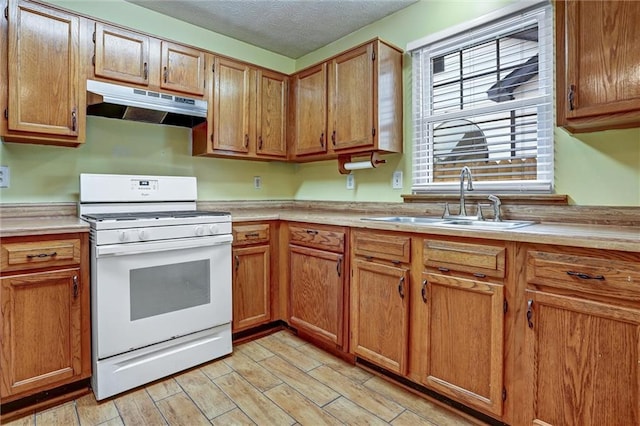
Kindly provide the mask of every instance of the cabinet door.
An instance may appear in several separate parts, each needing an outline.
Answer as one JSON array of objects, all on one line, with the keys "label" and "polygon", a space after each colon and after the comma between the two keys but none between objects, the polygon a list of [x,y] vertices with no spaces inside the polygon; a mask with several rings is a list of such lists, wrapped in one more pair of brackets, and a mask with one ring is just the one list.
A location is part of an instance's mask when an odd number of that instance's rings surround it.
[{"label": "cabinet door", "polygon": [[199,50],[176,44],[165,41],[161,41],[161,65],[162,69],[160,87],[163,88],[198,95],[204,95],[205,67],[205,53]]},{"label": "cabinet door", "polygon": [[8,55],[8,124],[9,130],[63,136],[78,136],[80,117],[84,117],[84,113],[80,111],[79,98],[80,83],[79,74],[79,22],[78,17],[28,2],[9,2]]},{"label": "cabinet door", "polygon": [[257,124],[257,145],[256,150],[257,154],[281,157],[285,158],[287,154],[286,135],[286,110],[287,88],[287,76],[266,70],[261,70],[257,72],[258,83],[257,86],[257,116],[256,120]]},{"label": "cabinet door", "polygon": [[373,43],[348,52],[331,61],[329,72],[329,130],[331,134],[331,143],[335,151],[348,148],[373,146],[373,135],[374,99],[378,98],[374,91],[374,69],[373,62],[374,54]]},{"label": "cabinet door", "polygon": [[343,265],[343,255],[314,249],[290,245],[290,291],[289,295],[291,312],[290,322],[292,326],[305,331],[328,343],[339,347],[343,347],[343,292],[344,288]]},{"label": "cabinet door", "polygon": [[327,71],[324,63],[297,74],[294,78],[294,99],[295,132],[293,145],[296,156],[300,156],[327,153]]},{"label": "cabinet door", "polygon": [[353,265],[353,272],[350,290],[351,294],[351,348],[356,355],[370,361],[398,374],[405,375],[407,364],[408,326],[409,272],[406,268],[390,266],[356,259]]},{"label": "cabinet door", "polygon": [[428,273],[423,275],[424,301],[427,305],[427,341],[425,357],[426,375],[423,383],[435,390],[466,404],[499,416],[502,414],[504,317],[504,293],[502,285]]},{"label": "cabinet door", "polygon": [[234,332],[265,323],[270,322],[270,266],[269,245],[233,249],[233,318],[232,327]]},{"label": "cabinet door", "polygon": [[214,115],[213,146],[214,150],[225,150],[244,153],[249,152],[249,134],[250,66],[227,59],[215,58],[215,70],[214,107]]},{"label": "cabinet door", "polygon": [[559,82],[566,78],[563,84],[558,84],[558,118],[561,125],[564,117],[569,120],[591,117],[589,121],[577,120],[580,126],[603,128],[637,126],[640,122],[638,116],[640,109],[640,81],[637,77],[640,54],[637,43],[640,38],[640,26],[636,25],[640,17],[640,2],[630,1],[558,1],[556,7],[556,15],[559,27],[562,32],[558,35],[558,57],[556,62],[558,66]]},{"label": "cabinet door", "polygon": [[527,295],[526,364],[532,369],[527,376],[533,382],[529,384],[532,394],[529,408],[532,412],[529,417],[532,424],[591,426],[602,425],[640,425],[640,311],[587,300],[528,290]]},{"label": "cabinet door", "polygon": [[149,36],[113,27],[97,22],[95,26],[95,55],[94,59],[95,75],[100,77],[148,86],[149,60]]},{"label": "cabinet door", "polygon": [[1,287],[2,346],[0,364],[2,370],[1,395],[4,397],[28,391],[34,391],[71,381],[82,374],[83,367],[81,306],[85,295],[80,284],[80,269],[69,269],[60,271],[20,275],[0,279]]}]

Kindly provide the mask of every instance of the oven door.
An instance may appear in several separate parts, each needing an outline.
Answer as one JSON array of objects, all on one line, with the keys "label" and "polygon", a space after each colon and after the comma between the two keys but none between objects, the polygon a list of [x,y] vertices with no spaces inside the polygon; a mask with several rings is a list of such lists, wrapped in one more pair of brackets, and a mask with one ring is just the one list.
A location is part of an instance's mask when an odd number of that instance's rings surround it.
[{"label": "oven door", "polygon": [[149,242],[98,246],[93,249],[92,300],[94,341],[98,360],[104,358],[230,322],[232,315],[231,280],[231,235],[214,236]]}]

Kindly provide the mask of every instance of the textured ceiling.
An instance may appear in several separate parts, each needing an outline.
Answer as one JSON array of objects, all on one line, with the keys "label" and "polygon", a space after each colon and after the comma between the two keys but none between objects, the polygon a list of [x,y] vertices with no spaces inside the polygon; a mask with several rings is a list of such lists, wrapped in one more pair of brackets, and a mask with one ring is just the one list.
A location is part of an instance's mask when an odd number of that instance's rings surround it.
[{"label": "textured ceiling", "polygon": [[259,47],[296,59],[371,23],[410,5],[419,0],[229,0],[126,0],[126,1]]}]

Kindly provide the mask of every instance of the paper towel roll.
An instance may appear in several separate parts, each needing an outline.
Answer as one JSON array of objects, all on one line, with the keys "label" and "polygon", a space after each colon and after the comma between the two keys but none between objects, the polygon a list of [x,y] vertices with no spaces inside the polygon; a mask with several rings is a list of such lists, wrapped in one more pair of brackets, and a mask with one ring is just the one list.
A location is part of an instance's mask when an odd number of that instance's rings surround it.
[{"label": "paper towel roll", "polygon": [[344,165],[344,169],[349,170],[359,170],[363,169],[374,168],[375,167],[371,160],[367,161],[353,162],[345,163]]}]

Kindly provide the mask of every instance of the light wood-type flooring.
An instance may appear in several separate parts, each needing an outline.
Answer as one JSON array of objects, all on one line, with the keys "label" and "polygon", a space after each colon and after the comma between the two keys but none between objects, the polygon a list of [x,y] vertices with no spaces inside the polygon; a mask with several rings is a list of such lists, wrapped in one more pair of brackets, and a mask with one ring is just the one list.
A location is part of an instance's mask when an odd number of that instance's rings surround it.
[{"label": "light wood-type flooring", "polygon": [[99,403],[89,394],[78,399],[11,422],[11,426],[24,425],[50,426],[59,425],[183,425],[187,426],[206,425],[346,425],[471,425],[468,421],[436,405],[382,379],[356,366],[351,365],[327,353],[284,330],[235,347],[232,355]]}]

